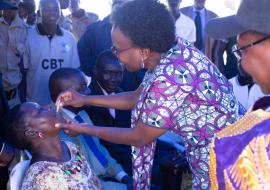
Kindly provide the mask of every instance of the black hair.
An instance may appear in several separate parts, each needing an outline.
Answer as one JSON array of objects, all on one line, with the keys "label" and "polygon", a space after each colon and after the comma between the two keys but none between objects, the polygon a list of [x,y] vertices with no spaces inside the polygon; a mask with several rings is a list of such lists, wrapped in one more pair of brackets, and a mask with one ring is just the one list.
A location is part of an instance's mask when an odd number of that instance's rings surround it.
[{"label": "black hair", "polygon": [[28,125],[28,123],[26,119],[26,113],[24,113],[21,109],[21,105],[16,105],[16,106],[9,110],[4,117],[2,121],[1,128],[3,133],[3,137],[6,142],[10,144],[16,148],[23,149],[28,149],[30,146],[30,142],[25,137],[24,132]]},{"label": "black hair", "polygon": [[99,68],[103,66],[103,64],[110,62],[115,63],[119,63],[120,65],[120,63],[117,57],[112,51],[108,49],[109,50],[106,50],[102,52],[99,54],[95,63],[94,68],[95,69]]},{"label": "black hair", "polygon": [[50,1],[56,1],[59,5],[60,7],[60,1],[58,0],[40,0],[39,5],[39,11],[40,13],[40,9],[44,4],[45,3],[46,3]]},{"label": "black hair", "polygon": [[34,0],[24,0],[18,5],[25,8],[28,14],[30,14],[34,12],[35,12],[36,8],[36,5]]},{"label": "black hair", "polygon": [[55,102],[58,95],[65,90],[67,90],[65,85],[62,83],[65,81],[69,81],[71,78],[76,77],[82,75],[82,71],[78,70],[80,69],[70,68],[61,68],[56,70],[50,75],[49,82],[49,90],[51,95],[51,99]]},{"label": "black hair", "polygon": [[164,53],[168,51],[173,45],[175,41],[175,29],[174,20],[171,14],[167,9],[164,4],[160,3],[156,0],[132,0],[134,1],[129,1],[120,6],[112,13],[111,18],[112,25],[119,28],[124,34],[130,38],[134,46],[141,48],[148,48],[152,51],[160,53]]}]

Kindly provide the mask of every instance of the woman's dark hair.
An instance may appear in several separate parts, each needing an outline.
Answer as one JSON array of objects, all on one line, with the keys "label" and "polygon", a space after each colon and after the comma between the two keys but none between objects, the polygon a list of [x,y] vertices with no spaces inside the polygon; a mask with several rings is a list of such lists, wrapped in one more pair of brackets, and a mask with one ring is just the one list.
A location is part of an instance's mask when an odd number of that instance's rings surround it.
[{"label": "woman's dark hair", "polygon": [[111,16],[111,22],[114,27],[118,27],[124,34],[130,38],[134,46],[141,48],[148,48],[152,51],[160,53],[164,53],[171,48],[175,41],[175,27],[173,18],[165,6],[165,5],[160,3],[156,0],[135,0],[127,2],[115,9]]},{"label": "woman's dark hair", "polygon": [[16,148],[22,149],[26,149],[30,147],[28,140],[26,139],[24,135],[24,131],[27,127],[27,123],[25,118],[26,116],[26,114],[21,111],[21,105],[16,105],[16,106],[9,110],[4,117],[1,124],[1,132],[3,133],[3,137],[5,141]]}]

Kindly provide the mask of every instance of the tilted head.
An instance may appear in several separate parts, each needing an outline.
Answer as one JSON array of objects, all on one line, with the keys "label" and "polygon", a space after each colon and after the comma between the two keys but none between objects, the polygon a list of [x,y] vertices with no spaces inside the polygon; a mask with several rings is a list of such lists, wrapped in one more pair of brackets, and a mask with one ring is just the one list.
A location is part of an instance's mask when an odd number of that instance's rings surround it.
[{"label": "tilted head", "polygon": [[36,103],[31,102],[27,102],[16,106],[8,112],[5,116],[3,120],[3,126],[4,136],[7,141],[8,142],[17,148],[24,149],[30,149],[36,143],[42,143],[42,141],[51,137],[55,137],[58,135],[59,129],[54,127],[55,123],[64,122],[63,119],[59,118],[55,113],[48,110],[42,107]]},{"label": "tilted head", "polygon": [[135,0],[131,1],[128,1],[114,11],[111,16],[112,28],[111,34],[112,36],[113,50],[122,64],[130,71],[139,71],[143,66],[142,62],[145,62],[146,68],[149,61],[152,57],[153,53],[161,54],[167,52],[172,46],[175,41],[175,32],[174,19],[165,6],[165,5],[160,3],[156,0]]}]

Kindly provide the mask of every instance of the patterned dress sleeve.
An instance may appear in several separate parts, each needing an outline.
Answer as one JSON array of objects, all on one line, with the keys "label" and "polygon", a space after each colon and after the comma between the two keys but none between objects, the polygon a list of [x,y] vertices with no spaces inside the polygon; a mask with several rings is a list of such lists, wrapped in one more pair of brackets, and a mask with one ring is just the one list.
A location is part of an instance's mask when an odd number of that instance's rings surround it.
[{"label": "patterned dress sleeve", "polygon": [[181,107],[184,100],[189,94],[183,91],[182,91],[180,87],[169,79],[164,77],[158,77],[152,84],[150,88],[147,93],[146,97],[143,103],[141,111],[141,118],[142,122],[152,127],[166,129],[170,129],[176,126],[176,122],[179,109]]}]

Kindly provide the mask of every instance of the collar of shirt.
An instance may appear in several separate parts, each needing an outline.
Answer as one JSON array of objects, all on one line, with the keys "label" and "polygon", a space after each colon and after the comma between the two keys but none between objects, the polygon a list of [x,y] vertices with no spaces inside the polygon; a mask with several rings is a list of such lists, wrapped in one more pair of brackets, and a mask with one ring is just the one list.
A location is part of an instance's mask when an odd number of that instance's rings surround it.
[{"label": "collar of shirt", "polygon": [[75,119],[76,115],[78,115],[82,118],[84,122],[90,124],[88,125],[93,125],[93,123],[86,112],[83,110],[79,111],[78,114],[76,114],[69,110],[64,108],[61,108],[61,112],[69,118],[74,119]]},{"label": "collar of shirt", "polygon": [[104,90],[106,89],[103,89],[101,85],[100,85],[98,81],[97,83],[101,89],[104,95],[114,95],[115,93],[114,92],[110,94],[109,94]]},{"label": "collar of shirt", "polygon": [[204,8],[200,10],[197,10],[194,6],[193,9],[193,13],[198,12],[200,12],[201,15],[205,14],[206,9]]},{"label": "collar of shirt", "polygon": [[[112,117],[115,118],[116,115],[115,110],[116,109],[110,108],[109,107],[109,112]],[[102,87],[99,83],[98,81],[97,83],[101,89],[104,95],[114,95],[115,93],[114,92],[110,94],[107,93]]]},{"label": "collar of shirt", "polygon": [[196,12],[200,12],[200,14],[202,22],[206,21],[205,20],[206,13],[206,9],[204,8],[200,10],[195,9],[195,7],[193,7],[193,21],[194,21],[196,16]]},{"label": "collar of shirt", "polygon": [[[39,23],[36,25],[36,28],[39,34],[44,36],[48,36],[47,35],[42,27],[42,25],[43,24]],[[63,32],[59,26],[58,24],[57,26],[56,35],[61,36],[63,36]]]},{"label": "collar of shirt", "polygon": [[70,118],[74,119],[76,116],[76,114],[69,110],[64,108],[61,108],[61,111],[65,114]]}]

